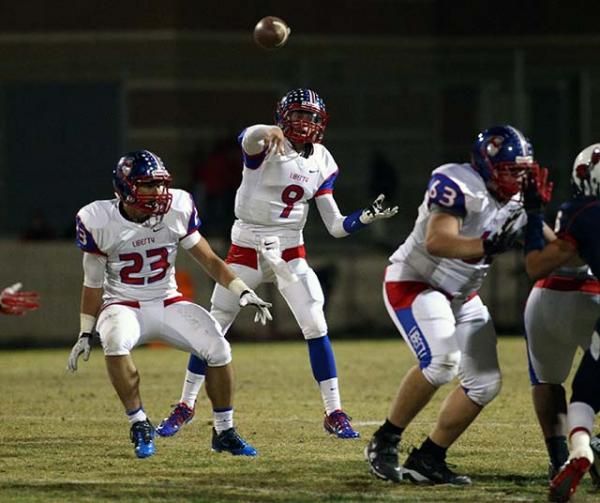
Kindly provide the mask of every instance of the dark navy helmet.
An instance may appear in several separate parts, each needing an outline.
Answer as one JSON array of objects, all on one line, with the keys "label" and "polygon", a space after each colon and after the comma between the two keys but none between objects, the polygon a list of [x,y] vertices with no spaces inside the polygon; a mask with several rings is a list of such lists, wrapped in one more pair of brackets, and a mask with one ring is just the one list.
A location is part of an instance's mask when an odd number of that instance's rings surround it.
[{"label": "dark navy helmet", "polygon": [[[172,194],[168,191],[172,181],[172,177],[163,164],[162,160],[155,154],[147,150],[137,150],[126,154],[121,158],[113,171],[113,185],[116,193],[124,203],[135,208],[144,213],[155,215],[163,215],[168,212],[172,201]],[[162,182],[162,192],[151,194],[139,194],[139,185],[148,184]]]},{"label": "dark navy helmet", "polygon": [[325,129],[329,119],[324,102],[317,93],[309,89],[298,88],[290,91],[278,102],[275,113],[275,120],[277,125],[280,126],[284,134],[290,141],[300,143],[321,143],[323,138]]},{"label": "dark navy helmet", "polygon": [[490,191],[498,199],[502,201],[508,200],[521,191],[524,182],[529,171],[540,169],[533,157],[533,149],[531,144],[521,131],[509,125],[490,127],[479,134],[472,148],[471,157],[471,163],[474,169],[481,175]]}]

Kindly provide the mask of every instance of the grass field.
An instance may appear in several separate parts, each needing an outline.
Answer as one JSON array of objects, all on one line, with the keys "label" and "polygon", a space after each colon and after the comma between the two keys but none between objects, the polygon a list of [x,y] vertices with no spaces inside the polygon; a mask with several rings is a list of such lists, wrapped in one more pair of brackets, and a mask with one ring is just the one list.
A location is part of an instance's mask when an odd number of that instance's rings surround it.
[{"label": "grass field", "polygon": [[[197,407],[197,419],[172,439],[157,439],[157,455],[145,460],[136,460],[128,436],[128,425],[106,375],[101,351],[95,346],[90,361],[82,364],[76,376],[65,372],[67,350],[0,351],[0,502],[81,502],[116,501],[156,502],[177,501],[213,502],[228,501],[305,502],[394,501],[417,502],[480,502],[545,501],[547,461],[544,446],[531,407],[524,344],[520,338],[501,339],[500,352],[505,384],[501,394],[451,450],[448,461],[475,480],[470,488],[419,487],[408,484],[394,485],[377,480],[369,472],[362,453],[366,441],[386,415],[389,402],[405,370],[414,362],[405,345],[395,340],[334,341],[344,404],[364,438],[357,440],[339,440],[326,435],[322,428],[322,405],[310,371],[304,342],[234,344],[234,362],[237,376],[236,421],[238,429],[261,452],[257,459],[240,458],[210,452],[210,409],[204,393]],[[178,400],[187,356],[171,349],[137,349],[134,355],[142,377],[142,394],[146,410],[155,424],[169,411],[170,405]],[[404,435],[402,460],[411,445],[418,445],[431,429],[439,403],[451,388],[443,389]],[[579,501],[600,501],[586,479],[578,491]]]}]

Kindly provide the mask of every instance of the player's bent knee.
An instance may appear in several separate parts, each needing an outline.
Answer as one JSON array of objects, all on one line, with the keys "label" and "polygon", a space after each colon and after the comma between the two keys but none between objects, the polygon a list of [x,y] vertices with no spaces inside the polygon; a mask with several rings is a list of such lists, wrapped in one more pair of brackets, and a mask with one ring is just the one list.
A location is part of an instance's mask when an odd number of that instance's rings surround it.
[{"label": "player's bent knee", "polygon": [[113,332],[108,332],[106,335],[100,334],[100,339],[104,354],[107,356],[122,356],[129,355],[131,349],[129,345],[125,339],[120,335],[120,334]]},{"label": "player's bent knee", "polygon": [[436,387],[439,387],[453,380],[458,374],[461,352],[457,350],[446,354],[434,356],[428,364],[424,367],[422,367],[422,372],[429,383]]},{"label": "player's bent knee", "polygon": [[319,309],[318,312],[314,312],[318,310],[312,310],[312,316],[309,317],[301,323],[301,328],[303,335],[306,340],[318,338],[325,336],[328,332],[328,328],[322,309]]},{"label": "player's bent knee", "polygon": [[490,403],[500,392],[502,385],[502,380],[500,374],[496,378],[488,382],[475,385],[465,389],[467,395],[473,402],[482,407],[483,407]]},{"label": "player's bent knee", "polygon": [[231,347],[228,341],[223,337],[213,337],[211,340],[207,349],[206,361],[208,366],[222,366],[231,362],[232,358],[231,351]]}]

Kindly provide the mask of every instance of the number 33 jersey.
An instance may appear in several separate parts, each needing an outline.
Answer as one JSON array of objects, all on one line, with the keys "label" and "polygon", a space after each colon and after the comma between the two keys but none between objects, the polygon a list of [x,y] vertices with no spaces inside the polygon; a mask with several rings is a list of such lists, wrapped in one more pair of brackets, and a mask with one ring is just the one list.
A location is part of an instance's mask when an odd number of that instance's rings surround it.
[{"label": "number 33 jersey", "polygon": [[179,242],[185,249],[194,246],[201,238],[197,230],[200,224],[197,210],[190,194],[182,190],[170,189],[173,199],[171,207],[161,220],[155,216],[143,223],[138,223],[125,219],[119,208],[119,199],[95,201],[83,207],[76,216],[77,234],[77,245],[85,252],[106,256],[106,268],[104,280],[104,304],[119,301],[150,301],[171,298],[179,295],[175,278],[175,262]]},{"label": "number 33 jersey", "polygon": [[432,211],[440,211],[452,214],[461,220],[459,235],[474,238],[484,238],[498,231],[507,219],[516,212],[522,213],[515,224],[516,229],[526,224],[526,215],[516,197],[504,204],[499,203],[490,193],[480,175],[468,164],[446,164],[435,169],[432,173],[424,199],[418,210],[418,216],[411,234],[390,258],[391,263],[386,276],[386,281],[422,281],[454,297],[463,298],[468,296],[479,289],[490,266],[489,261],[484,258],[468,260],[445,258],[434,256],[427,252],[425,242],[427,224]]},{"label": "number 33 jersey", "polygon": [[[269,227],[271,233],[290,238],[296,236],[297,244],[301,243],[301,232],[306,222],[309,207],[308,201],[314,197],[327,193],[332,193],[335,180],[338,174],[338,166],[329,151],[322,144],[314,144],[312,154],[306,158],[296,152],[286,140],[284,155],[273,153],[267,155],[266,151],[252,156],[243,151],[244,159],[243,180],[236,194],[235,215],[238,220],[234,226],[233,235],[235,240],[236,228],[254,231],[258,231],[265,226]],[[239,140],[241,145],[244,135],[252,128],[247,128],[240,136]]]}]

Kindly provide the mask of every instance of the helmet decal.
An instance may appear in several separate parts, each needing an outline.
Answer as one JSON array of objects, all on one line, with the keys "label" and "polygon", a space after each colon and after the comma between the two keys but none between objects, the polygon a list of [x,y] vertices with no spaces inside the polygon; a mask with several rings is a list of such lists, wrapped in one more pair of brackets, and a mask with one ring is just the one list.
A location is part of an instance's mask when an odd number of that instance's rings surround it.
[{"label": "helmet decal", "polygon": [[[159,157],[147,150],[140,150],[126,153],[119,161],[113,172],[113,186],[116,193],[123,202],[144,213],[151,215],[164,215],[170,208],[172,200],[172,195],[169,191],[172,178]],[[162,182],[163,189],[161,193],[147,194],[139,193],[139,186],[147,183]]]},{"label": "helmet decal", "polygon": [[281,128],[288,139],[293,142],[302,143],[321,143],[323,138],[325,129],[329,119],[324,102],[317,93],[310,89],[299,88],[290,91],[280,99],[277,105],[275,113],[275,121]]}]

